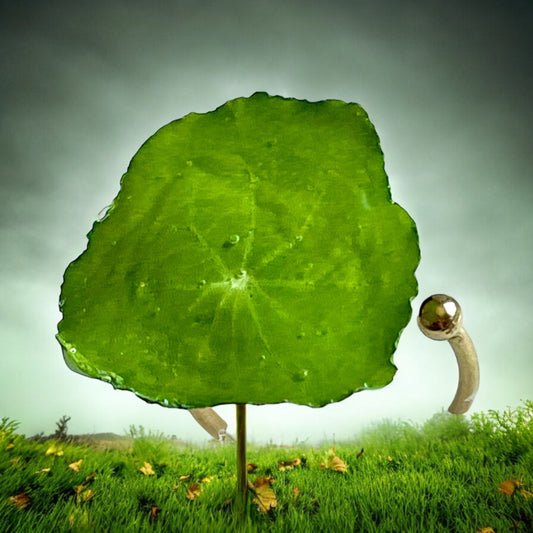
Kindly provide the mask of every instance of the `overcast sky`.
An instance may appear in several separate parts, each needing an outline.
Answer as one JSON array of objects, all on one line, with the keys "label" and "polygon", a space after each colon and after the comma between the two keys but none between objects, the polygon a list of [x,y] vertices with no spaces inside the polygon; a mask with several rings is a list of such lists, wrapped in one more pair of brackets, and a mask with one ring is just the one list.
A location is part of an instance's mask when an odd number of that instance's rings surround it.
[{"label": "overcast sky", "polygon": [[[393,196],[416,220],[420,236],[419,295],[413,303],[413,318],[401,338],[394,360],[399,369],[392,384],[382,390],[362,392],[320,410],[286,404],[248,409],[249,440],[294,442],[349,438],[363,426],[386,418],[422,421],[450,404],[457,386],[457,368],[449,343],[430,341],[419,332],[415,319],[421,300],[435,292],[448,292],[462,304],[466,326],[480,354],[481,386],[473,410],[502,409],[533,398],[532,316],[533,286],[533,188],[532,103],[533,4],[528,0],[470,2],[463,0],[285,1],[56,1],[2,0],[0,22],[0,103],[0,415],[20,421],[23,433],[52,432],[56,421],[64,414],[71,416],[71,433],[111,431],[122,433],[132,424],[202,442],[209,438],[187,412],[148,404],[128,392],[116,391],[108,384],[73,373],[65,364],[55,336],[60,315],[57,304],[64,268],[85,249],[91,224],[118,193],[120,178],[140,145],[161,126],[188,113],[209,111],[231,99],[258,91],[311,100],[335,98],[362,104],[380,135]],[[235,430],[233,406],[216,408]]]}]

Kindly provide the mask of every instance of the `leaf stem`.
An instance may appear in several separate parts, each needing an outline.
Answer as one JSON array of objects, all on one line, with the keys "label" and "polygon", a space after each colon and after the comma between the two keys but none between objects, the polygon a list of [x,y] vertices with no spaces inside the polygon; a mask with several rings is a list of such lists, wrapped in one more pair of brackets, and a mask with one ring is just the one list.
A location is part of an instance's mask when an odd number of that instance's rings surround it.
[{"label": "leaf stem", "polygon": [[244,517],[246,513],[247,503],[247,492],[248,488],[247,479],[246,448],[246,404],[236,404],[237,441],[236,453],[237,469],[237,482],[236,505],[236,510],[239,516]]}]

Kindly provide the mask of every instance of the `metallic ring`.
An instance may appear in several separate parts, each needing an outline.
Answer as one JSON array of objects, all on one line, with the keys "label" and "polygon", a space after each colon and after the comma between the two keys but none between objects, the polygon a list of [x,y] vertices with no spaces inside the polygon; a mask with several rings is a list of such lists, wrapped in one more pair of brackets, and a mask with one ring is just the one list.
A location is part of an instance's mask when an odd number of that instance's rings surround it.
[{"label": "metallic ring", "polygon": [[434,340],[448,340],[452,347],[456,357],[459,369],[459,380],[456,394],[448,409],[451,414],[463,414],[471,407],[479,387],[479,366],[477,354],[471,339],[462,324],[463,320],[461,308],[457,301],[448,295],[436,294],[429,297],[422,303],[417,321],[420,329],[426,336]]}]

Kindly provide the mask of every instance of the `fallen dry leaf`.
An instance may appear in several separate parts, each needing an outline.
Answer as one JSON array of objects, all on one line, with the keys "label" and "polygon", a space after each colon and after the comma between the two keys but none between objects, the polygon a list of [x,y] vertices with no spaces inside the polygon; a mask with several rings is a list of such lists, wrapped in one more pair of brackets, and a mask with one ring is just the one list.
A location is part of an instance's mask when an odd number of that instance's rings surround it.
[{"label": "fallen dry leaf", "polygon": [[521,487],[523,484],[519,481],[515,479],[509,479],[504,481],[498,486],[498,490],[503,493],[509,496],[512,496],[517,488]]},{"label": "fallen dry leaf", "polygon": [[147,476],[151,476],[155,475],[155,473],[153,469],[151,464],[147,462],[144,462],[144,465],[139,469],[143,474]]},{"label": "fallen dry leaf", "polygon": [[183,475],[178,478],[180,482],[181,481],[186,480],[190,478],[191,477],[190,473],[189,475]]},{"label": "fallen dry leaf", "polygon": [[280,471],[283,471],[292,470],[296,467],[301,466],[302,462],[300,458],[297,458],[291,461],[283,461],[279,462],[278,467]]},{"label": "fallen dry leaf", "polygon": [[253,463],[248,463],[247,466],[247,472],[250,473],[256,470],[257,469],[257,465]]},{"label": "fallen dry leaf", "polygon": [[83,459],[81,459],[68,465],[70,469],[74,471],[75,472],[79,472],[80,467],[83,462]]},{"label": "fallen dry leaf", "polygon": [[359,459],[363,456],[364,452],[364,448],[362,448],[360,452],[359,451],[356,457],[358,459]]},{"label": "fallen dry leaf", "polygon": [[264,513],[268,513],[272,509],[277,506],[277,501],[276,496],[271,487],[271,483],[273,482],[273,478],[268,478],[258,477],[253,484],[253,490],[256,496],[253,501],[258,507],[259,510]]},{"label": "fallen dry leaf", "polygon": [[485,527],[478,529],[476,533],[495,533],[495,532],[492,527]]},{"label": "fallen dry leaf", "polygon": [[335,456],[330,459],[326,465],[327,468],[338,472],[344,473],[348,470],[345,464],[339,457]]},{"label": "fallen dry leaf", "polygon": [[74,490],[78,496],[85,488],[85,486],[81,484],[82,485],[77,485],[74,489]]},{"label": "fallen dry leaf", "polygon": [[200,487],[198,483],[194,483],[188,487],[187,490],[186,497],[191,501],[200,496],[201,492]]},{"label": "fallen dry leaf", "polygon": [[323,468],[325,468],[339,472],[344,473],[347,471],[347,467],[343,460],[340,459],[336,454],[335,446],[327,451],[326,457],[326,461]]},{"label": "fallen dry leaf", "polygon": [[150,513],[150,518],[153,519],[157,518],[157,515],[160,513],[161,509],[157,506],[152,506]]},{"label": "fallen dry leaf", "polygon": [[206,477],[201,480],[202,483],[209,483],[213,481],[213,480],[217,478],[217,476],[215,475],[210,476]]},{"label": "fallen dry leaf", "polygon": [[51,468],[44,468],[40,470],[35,472],[35,474],[48,473],[52,472],[51,471]]},{"label": "fallen dry leaf", "polygon": [[17,495],[9,498],[10,503],[13,504],[20,509],[23,509],[29,506],[30,502],[30,499],[27,493],[22,493]]}]

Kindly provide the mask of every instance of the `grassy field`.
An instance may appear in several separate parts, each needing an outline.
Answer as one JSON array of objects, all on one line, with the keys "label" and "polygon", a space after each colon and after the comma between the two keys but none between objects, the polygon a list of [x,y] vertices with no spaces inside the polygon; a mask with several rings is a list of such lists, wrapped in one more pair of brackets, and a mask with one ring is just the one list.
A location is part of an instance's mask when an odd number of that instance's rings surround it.
[{"label": "grassy field", "polygon": [[352,442],[324,446],[264,447],[250,446],[248,451],[250,490],[248,517],[239,524],[231,507],[235,483],[235,450],[233,445],[198,448],[175,443],[159,435],[147,435],[140,431],[120,449],[50,440],[41,442],[27,439],[16,433],[17,424],[5,418],[0,424],[0,532],[173,532],[270,531],[297,532],[433,532],[482,532],[533,531],[533,402],[527,401],[517,409],[473,415],[472,419],[439,413],[420,426],[404,422],[386,422],[364,432]]}]

